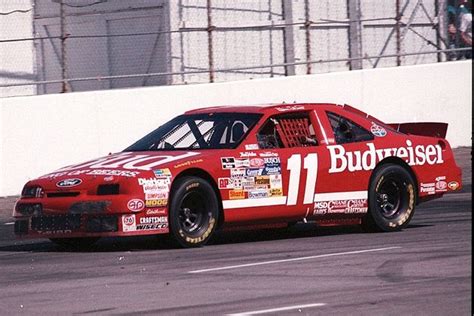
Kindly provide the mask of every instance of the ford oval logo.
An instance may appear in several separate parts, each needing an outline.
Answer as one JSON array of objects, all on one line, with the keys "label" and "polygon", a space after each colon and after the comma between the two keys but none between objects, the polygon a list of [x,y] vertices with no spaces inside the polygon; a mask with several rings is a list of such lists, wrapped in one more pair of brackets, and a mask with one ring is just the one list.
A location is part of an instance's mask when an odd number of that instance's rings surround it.
[{"label": "ford oval logo", "polygon": [[67,179],[57,182],[56,185],[58,187],[73,187],[78,185],[82,183],[82,180],[77,178],[72,178],[74,179]]}]

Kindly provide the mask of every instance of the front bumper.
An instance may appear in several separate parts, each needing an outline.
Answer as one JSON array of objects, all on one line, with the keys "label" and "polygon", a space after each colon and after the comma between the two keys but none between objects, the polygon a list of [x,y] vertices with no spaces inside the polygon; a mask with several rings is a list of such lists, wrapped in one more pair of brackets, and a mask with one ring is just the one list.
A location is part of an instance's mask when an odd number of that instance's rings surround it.
[{"label": "front bumper", "polygon": [[15,218],[14,232],[17,237],[24,238],[66,238],[89,237],[129,236],[163,234],[169,232],[168,223],[168,218],[165,209],[159,211],[153,210],[154,214],[147,214],[146,210],[140,213],[118,214],[80,214],[44,215]]}]

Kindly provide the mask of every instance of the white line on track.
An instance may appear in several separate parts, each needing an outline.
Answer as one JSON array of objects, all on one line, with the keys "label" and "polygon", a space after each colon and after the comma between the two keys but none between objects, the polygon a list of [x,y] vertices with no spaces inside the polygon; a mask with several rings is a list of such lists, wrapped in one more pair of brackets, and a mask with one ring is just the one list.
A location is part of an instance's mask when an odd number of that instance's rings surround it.
[{"label": "white line on track", "polygon": [[6,222],[8,223],[4,223],[4,225],[14,225],[14,222]]},{"label": "white line on track", "polygon": [[234,269],[250,267],[264,265],[280,263],[308,260],[313,259],[330,257],[337,256],[349,255],[365,253],[372,252],[383,251],[396,249],[400,249],[401,247],[395,246],[393,247],[389,247],[370,249],[359,250],[353,251],[333,253],[302,257],[287,259],[276,260],[259,262],[245,264],[228,266],[197,270],[189,271],[187,273],[200,273],[216,271]]},{"label": "white line on track", "polygon": [[244,312],[239,313],[227,314],[229,316],[237,316],[256,315],[270,313],[277,312],[293,310],[300,309],[315,307],[318,307],[326,305],[325,303],[315,303],[313,304],[299,305],[282,307],[270,309]]}]

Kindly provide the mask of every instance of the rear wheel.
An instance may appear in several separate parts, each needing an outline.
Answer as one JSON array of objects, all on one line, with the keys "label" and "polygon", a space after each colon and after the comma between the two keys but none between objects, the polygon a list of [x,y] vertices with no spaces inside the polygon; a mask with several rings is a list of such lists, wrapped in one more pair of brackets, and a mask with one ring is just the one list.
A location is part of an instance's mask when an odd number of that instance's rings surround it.
[{"label": "rear wheel", "polygon": [[178,180],[174,186],[175,190],[173,193],[169,214],[170,229],[173,236],[180,246],[185,247],[197,247],[202,246],[207,243],[216,229],[219,211],[218,200],[212,186],[206,181],[201,178],[195,177],[185,177]]},{"label": "rear wheel", "polygon": [[408,171],[400,165],[392,164],[386,164],[375,170],[369,189],[369,211],[363,222],[364,228],[371,231],[397,231],[402,229],[407,226],[414,214],[415,206],[415,198],[416,196],[414,179]]},{"label": "rear wheel", "polygon": [[96,237],[87,237],[85,238],[50,238],[50,240],[59,246],[63,248],[70,249],[86,249],[90,247],[97,242],[100,238]]}]

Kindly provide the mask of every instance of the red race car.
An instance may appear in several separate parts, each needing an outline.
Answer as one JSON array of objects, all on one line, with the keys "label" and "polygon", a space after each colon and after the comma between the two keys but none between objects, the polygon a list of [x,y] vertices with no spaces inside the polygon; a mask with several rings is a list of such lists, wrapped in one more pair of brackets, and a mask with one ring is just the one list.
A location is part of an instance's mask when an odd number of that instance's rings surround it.
[{"label": "red race car", "polygon": [[236,107],[232,106],[207,108],[190,111],[171,120],[121,152],[80,164],[68,166],[26,183],[14,210],[16,236],[49,238],[59,244],[72,246],[93,244],[99,237],[169,234],[183,247],[203,246],[218,228],[281,226],[300,221],[311,221],[320,226],[361,224],[367,229],[378,231],[397,231],[407,226],[413,216],[416,204],[461,189],[461,170],[456,164],[449,144],[445,139],[447,123],[417,123],[387,124],[348,105],[320,104],[282,104],[266,106]]}]

